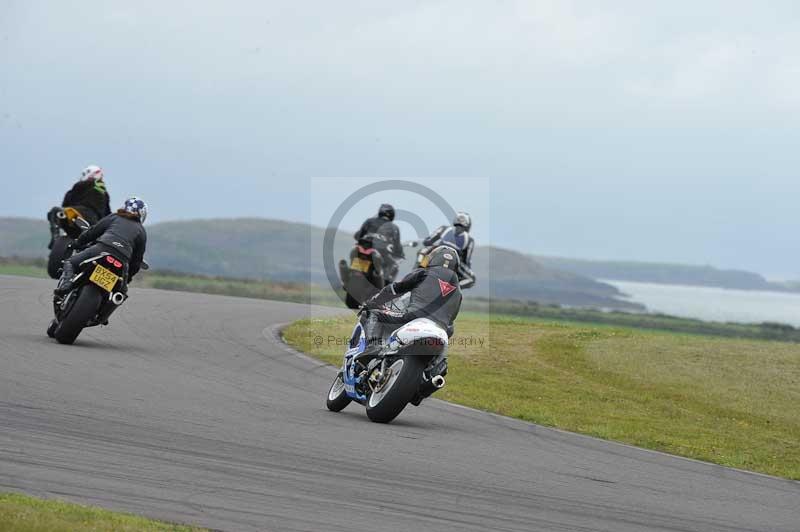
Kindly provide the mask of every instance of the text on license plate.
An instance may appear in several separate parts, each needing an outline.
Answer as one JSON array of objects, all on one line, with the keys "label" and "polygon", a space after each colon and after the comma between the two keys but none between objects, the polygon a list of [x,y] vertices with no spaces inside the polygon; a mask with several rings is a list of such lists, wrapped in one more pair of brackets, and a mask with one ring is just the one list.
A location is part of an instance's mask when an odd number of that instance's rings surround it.
[{"label": "text on license plate", "polygon": [[350,266],[350,269],[360,271],[366,273],[368,272],[372,264],[371,261],[365,260],[357,257],[352,259]]},{"label": "text on license plate", "polygon": [[108,292],[111,292],[116,284],[119,278],[116,274],[100,265],[97,265],[91,275],[89,280],[102,288]]}]

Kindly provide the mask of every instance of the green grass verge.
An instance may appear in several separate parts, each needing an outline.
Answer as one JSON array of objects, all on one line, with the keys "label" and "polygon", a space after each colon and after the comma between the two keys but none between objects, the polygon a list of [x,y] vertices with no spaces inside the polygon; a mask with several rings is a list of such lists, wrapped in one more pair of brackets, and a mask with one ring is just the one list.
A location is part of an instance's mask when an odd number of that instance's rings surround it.
[{"label": "green grass verge", "polygon": [[[451,346],[448,385],[436,396],[457,403],[545,425],[725,465],[800,480],[800,344],[721,338],[592,325],[548,322],[528,318],[466,314],[458,318],[456,340]],[[334,365],[340,365],[344,348],[332,338],[345,338],[351,333],[353,316],[334,319],[298,321],[283,332],[288,344]],[[466,345],[466,338],[485,339],[483,344]],[[325,340],[318,346],[315,337]]]},{"label": "green grass verge", "polygon": [[45,261],[41,259],[12,259],[0,257],[0,274],[24,276],[39,278],[48,278]]},{"label": "green grass verge", "polygon": [[[800,329],[785,324],[771,323],[746,324],[710,322],[664,315],[604,311],[581,308],[569,308],[526,301],[504,300],[492,300],[476,297],[467,297],[463,308],[468,311],[529,317],[551,321],[575,322],[726,337],[800,342]],[[291,283],[206,276],[164,271],[140,272],[133,286],[213,294],[334,306],[342,308],[342,301],[329,288],[301,283]],[[44,259],[0,258],[0,274],[7,274],[46,278]]]},{"label": "green grass verge", "polygon": [[53,500],[44,500],[13,493],[0,493],[0,532],[96,532],[103,531],[126,532],[160,532],[164,531],[179,532],[200,532],[206,529],[160,522],[124,513],[113,512],[97,508]]},{"label": "green grass verge", "polygon": [[[341,306],[341,300],[330,289],[301,283],[278,282],[207,276],[165,271],[142,271],[136,277],[133,286],[158,289],[273,300]],[[40,278],[48,278],[44,261],[40,259],[8,259],[0,258],[0,274],[25,276]]]}]

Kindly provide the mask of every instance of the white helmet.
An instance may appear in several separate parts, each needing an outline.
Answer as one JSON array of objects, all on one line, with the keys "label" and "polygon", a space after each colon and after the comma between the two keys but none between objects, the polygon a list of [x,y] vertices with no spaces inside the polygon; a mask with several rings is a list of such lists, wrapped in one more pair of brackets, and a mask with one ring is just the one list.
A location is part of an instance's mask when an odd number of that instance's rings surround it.
[{"label": "white helmet", "polygon": [[138,216],[140,222],[143,224],[147,216],[147,206],[145,202],[141,199],[137,197],[132,197],[125,200],[122,210],[133,215]]},{"label": "white helmet", "polygon": [[99,166],[93,165],[88,165],[81,173],[81,181],[90,179],[98,181],[103,181],[104,175],[103,170]]},{"label": "white helmet", "polygon": [[465,212],[461,211],[456,213],[455,219],[453,221],[453,226],[462,227],[466,232],[470,231],[472,223],[470,215]]}]

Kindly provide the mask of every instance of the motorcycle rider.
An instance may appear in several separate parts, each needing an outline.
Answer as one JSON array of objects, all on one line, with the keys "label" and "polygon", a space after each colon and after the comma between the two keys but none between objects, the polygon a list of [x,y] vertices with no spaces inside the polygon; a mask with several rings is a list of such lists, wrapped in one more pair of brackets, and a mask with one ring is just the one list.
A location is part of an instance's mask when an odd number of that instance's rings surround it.
[{"label": "motorcycle rider", "polygon": [[460,260],[458,255],[451,247],[442,245],[435,248],[423,258],[421,265],[400,281],[391,283],[365,303],[364,307],[368,309],[379,309],[386,303],[410,291],[410,300],[405,312],[399,313],[386,310],[382,310],[374,313],[379,323],[404,324],[419,318],[427,318],[435,322],[447,331],[448,336],[452,336],[454,331],[454,322],[460,310],[462,299],[462,295],[457,274]]},{"label": "motorcycle rider", "polygon": [[469,233],[472,224],[470,215],[460,210],[456,215],[451,226],[441,226],[428,237],[422,241],[422,245],[428,247],[420,252],[423,258],[432,248],[441,245],[448,245],[458,252],[460,260],[459,279],[462,288],[468,288],[474,285],[476,280],[475,276],[471,269],[471,260],[474,247],[474,240]]},{"label": "motorcycle rider", "polygon": [[[90,225],[94,225],[102,218],[110,214],[110,200],[104,180],[104,172],[99,166],[89,165],[81,173],[81,177],[64,196],[61,207],[71,207],[77,210]],[[58,235],[58,225],[57,214],[61,209],[55,207],[47,213],[47,218],[50,223],[51,235],[51,241],[47,248],[52,248],[53,242]]]},{"label": "motorcycle rider", "polygon": [[358,244],[365,248],[375,248],[381,253],[383,261],[382,272],[386,284],[393,281],[398,269],[398,261],[405,258],[401,241],[399,228],[393,222],[395,215],[395,208],[389,204],[381,204],[377,216],[367,219],[358,231],[353,235]]},{"label": "motorcycle rider", "polygon": [[146,202],[136,197],[132,197],[124,201],[123,207],[105,217],[82,234],[73,244],[73,249],[79,249],[87,245],[91,245],[64,261],[62,274],[58,286],[54,292],[57,296],[68,293],[72,288],[72,281],[75,271],[81,262],[103,252],[108,252],[128,263],[127,282],[131,281],[141,267],[145,251],[147,235],[143,225],[148,213]]}]

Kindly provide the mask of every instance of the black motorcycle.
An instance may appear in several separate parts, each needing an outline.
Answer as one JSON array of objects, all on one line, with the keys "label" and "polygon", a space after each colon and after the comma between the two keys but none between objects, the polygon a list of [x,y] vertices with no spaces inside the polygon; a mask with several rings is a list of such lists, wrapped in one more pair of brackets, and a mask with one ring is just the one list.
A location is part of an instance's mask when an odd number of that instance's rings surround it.
[{"label": "black motorcycle", "polygon": [[348,308],[355,309],[359,308],[361,304],[377,293],[384,285],[384,259],[382,254],[373,244],[374,238],[378,238],[379,235],[370,234],[353,246],[349,255],[349,262],[343,259],[339,261],[339,276],[346,295],[346,304]]},{"label": "black motorcycle", "polygon": [[399,272],[399,264],[402,259],[393,256],[391,247],[384,236],[376,233],[369,233],[354,245],[350,253],[349,262],[343,259],[339,261],[339,274],[342,286],[346,294],[346,305],[352,309],[357,309],[367,300],[377,293],[382,288],[395,280]]},{"label": "black motorcycle", "polygon": [[[75,275],[72,279],[72,289],[67,294],[54,297],[53,304],[55,316],[47,330],[48,336],[63,344],[72,344],[84,328],[100,325],[107,325],[110,316],[128,298],[127,287],[128,267],[125,261],[108,252],[101,252],[97,256],[84,260],[76,269]],[[142,269],[148,269],[147,265],[143,262]]]},{"label": "black motorcycle", "polygon": [[90,228],[90,224],[81,214],[78,210],[72,207],[53,207],[47,217],[50,224],[51,240],[48,246],[50,250],[48,258],[47,271],[49,276],[54,279],[59,279],[63,261],[68,258],[71,251],[70,246],[81,234]]}]

